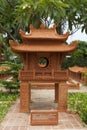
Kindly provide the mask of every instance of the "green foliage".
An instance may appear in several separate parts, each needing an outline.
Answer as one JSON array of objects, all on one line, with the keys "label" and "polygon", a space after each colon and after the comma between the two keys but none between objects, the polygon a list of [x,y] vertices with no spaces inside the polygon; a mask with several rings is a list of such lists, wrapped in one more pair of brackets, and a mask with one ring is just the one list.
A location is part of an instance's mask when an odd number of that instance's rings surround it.
[{"label": "green foliage", "polygon": [[17,79],[18,78],[18,74],[19,68],[20,70],[23,66],[22,62],[21,64],[19,60],[17,61],[17,58],[16,61],[17,63],[9,62],[10,61],[6,61],[1,65],[5,65],[10,67],[10,69],[9,70],[5,72],[0,72],[6,74],[7,74],[7,73],[13,76],[13,78]]},{"label": "green foliage", "polygon": [[[40,21],[45,21],[45,22],[48,26],[51,22],[51,20],[54,20],[54,24],[55,22],[57,26],[60,26],[62,24],[64,26],[67,20],[68,24],[68,29],[73,32],[72,33],[79,29],[80,28],[82,28],[82,31],[86,30],[85,31],[87,34],[87,23],[86,25],[87,17],[87,0],[82,1],[76,0],[31,0],[33,1],[29,0],[22,0],[19,5],[18,5],[16,9],[16,14],[17,12],[19,14],[19,18],[18,16],[17,21],[22,21],[24,16],[25,19],[27,17],[26,21],[29,20],[29,25],[31,22],[34,26],[38,28],[39,27],[41,23]],[[50,17],[50,21],[48,21],[48,17]],[[74,26],[74,31],[73,29]]]},{"label": "green foliage", "polygon": [[0,91],[0,123],[1,123],[9,109],[11,105],[12,103],[13,105],[13,101],[14,101],[18,98],[19,94],[20,93],[12,93],[12,94],[5,92]]},{"label": "green foliage", "polygon": [[7,74],[12,76],[12,78],[16,81],[14,82],[10,80],[5,80],[7,81],[3,80],[0,80],[0,87],[3,87],[7,89],[8,91],[9,89],[10,94],[14,89],[14,91],[18,91],[20,84],[18,80],[18,73],[19,69],[20,69],[23,67],[22,63],[21,65],[18,59],[19,64],[18,62],[18,65],[17,63],[7,62],[9,61],[3,62],[5,63],[1,65],[3,65],[6,66],[4,65],[9,66],[9,70],[0,72],[0,74]]},{"label": "green foliage", "polygon": [[15,101],[19,95],[19,93],[17,92],[11,93],[0,91],[0,101],[5,101],[3,102],[8,101]]},{"label": "green foliage", "polygon": [[16,0],[13,2],[13,0],[0,0],[0,33],[4,33],[3,34],[7,33],[8,37],[9,38],[14,39],[19,36],[18,33],[19,26],[22,26],[17,23],[13,21],[15,21],[15,17],[17,17],[17,14],[14,14],[14,9],[15,11],[16,6],[18,3],[18,1]]},{"label": "green foliage", "polygon": [[[48,26],[52,23],[52,19],[57,26],[65,26],[66,20],[68,23],[68,27],[70,31],[73,31],[73,25],[75,29],[78,29],[80,27],[83,29],[81,30],[87,32],[87,0],[80,1],[78,0],[15,0],[13,3],[13,0],[0,0],[0,33],[4,34],[7,33],[7,38],[5,39],[20,39],[20,37],[18,33],[20,28],[21,28],[28,31],[28,27],[31,23],[37,28],[39,28],[40,25],[43,21],[47,27]],[[48,21],[48,17],[50,18]]]},{"label": "green foliage", "polygon": [[0,87],[3,87],[7,89],[7,91],[8,89],[11,94],[12,90],[18,91],[20,84],[19,82],[15,82],[11,81],[0,80]]},{"label": "green foliage", "polygon": [[[4,38],[2,33],[1,35],[0,33],[0,44],[2,45],[1,50],[1,54],[2,56],[0,60],[2,61],[0,63],[5,61],[5,60],[13,62],[14,59],[14,62],[20,60],[18,56],[12,52],[12,51],[8,43],[8,36]],[[17,58],[14,58],[15,57]]]},{"label": "green foliage", "polygon": [[83,72],[82,76],[85,81],[85,84],[83,85],[87,86],[87,70]]},{"label": "green foliage", "polygon": [[38,62],[38,63],[42,64],[47,63],[47,59],[45,57],[41,57]]},{"label": "green foliage", "polygon": [[85,78],[87,78],[87,71],[83,72],[84,79]]},{"label": "green foliage", "polygon": [[0,123],[1,123],[9,109],[11,105],[9,102],[8,103],[4,103],[0,104]]},{"label": "green foliage", "polygon": [[72,54],[69,58],[66,58],[62,65],[62,68],[67,68],[71,66],[78,65],[76,66],[81,66],[82,67],[87,66],[87,42],[81,41],[80,40],[77,48],[75,52],[73,53]]},{"label": "green foliage", "polygon": [[20,21],[22,21],[23,17],[25,18],[28,23],[29,21],[29,24],[32,23],[34,27],[39,28],[42,21],[45,21],[46,25],[47,25],[49,26],[50,22],[49,24],[48,17],[50,17],[51,21],[53,18],[55,22],[58,26],[58,23],[60,23],[61,19],[65,17],[66,14],[65,9],[65,8],[69,7],[67,6],[69,5],[61,1],[55,0],[31,0],[33,1],[29,0],[28,1],[26,0],[21,0],[20,4],[17,7],[15,13],[18,13],[19,14],[19,18],[18,16],[17,19],[18,23]]},{"label": "green foliage", "polygon": [[[69,5],[69,9],[68,7],[66,11],[67,13],[66,12],[67,16],[67,19],[70,31],[71,29],[72,31],[74,26],[75,30],[75,31],[79,29],[80,27],[83,33],[84,30],[87,34],[87,21],[86,23],[87,19],[87,0],[65,0],[63,1]],[[73,34],[73,31],[72,32]]]},{"label": "green foliage", "polygon": [[69,110],[73,111],[77,111],[77,112],[84,123],[85,122],[87,125],[87,93],[70,93],[68,96],[68,102]]},{"label": "green foliage", "polygon": [[68,5],[67,4],[62,2],[63,1],[53,0],[15,0],[13,3],[13,0],[0,0],[0,33],[4,34],[7,33],[7,38],[5,39],[12,39],[17,40],[15,39],[20,39],[19,34],[19,29],[21,28],[25,30],[28,30],[28,27],[31,22],[34,26],[38,28],[40,25],[42,20],[46,21],[49,16],[52,20],[55,16],[55,22],[58,23],[59,23],[62,17],[65,17],[66,14],[64,9],[68,7]]}]

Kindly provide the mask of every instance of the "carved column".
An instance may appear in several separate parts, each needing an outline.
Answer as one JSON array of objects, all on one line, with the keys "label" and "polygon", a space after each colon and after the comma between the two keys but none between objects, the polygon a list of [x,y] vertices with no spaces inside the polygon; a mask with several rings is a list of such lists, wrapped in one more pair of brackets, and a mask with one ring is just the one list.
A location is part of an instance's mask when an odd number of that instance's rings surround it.
[{"label": "carved column", "polygon": [[60,83],[58,87],[58,110],[61,111],[66,111],[67,109],[67,101],[68,89],[68,85],[67,87],[66,83]]},{"label": "carved column", "polygon": [[29,94],[31,94],[30,90],[31,90],[29,82],[25,81],[27,82],[21,82],[20,87],[20,112],[30,112],[30,99],[31,95]]}]

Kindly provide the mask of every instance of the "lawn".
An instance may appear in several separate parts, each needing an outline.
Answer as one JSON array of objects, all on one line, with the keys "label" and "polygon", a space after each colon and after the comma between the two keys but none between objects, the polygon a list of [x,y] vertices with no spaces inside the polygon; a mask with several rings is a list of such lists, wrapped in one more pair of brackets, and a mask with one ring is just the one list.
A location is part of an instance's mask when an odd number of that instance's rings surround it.
[{"label": "lawn", "polygon": [[85,92],[81,92],[83,93],[79,92],[77,93],[69,93],[68,96],[68,106],[70,111],[77,111],[77,112],[84,123],[85,122],[87,125],[87,93]]},{"label": "lawn", "polygon": [[0,124],[2,122],[6,114],[11,106],[17,98],[18,98],[19,94],[18,92],[12,93],[4,92],[0,91]]}]

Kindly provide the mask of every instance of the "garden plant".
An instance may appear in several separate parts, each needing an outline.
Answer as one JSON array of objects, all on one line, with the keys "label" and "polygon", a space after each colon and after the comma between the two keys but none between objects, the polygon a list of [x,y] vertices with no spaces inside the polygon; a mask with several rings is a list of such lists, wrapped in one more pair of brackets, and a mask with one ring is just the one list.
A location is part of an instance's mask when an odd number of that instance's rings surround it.
[{"label": "garden plant", "polygon": [[6,114],[11,106],[17,98],[18,98],[19,94],[18,92],[11,93],[0,91],[0,124],[2,122]]},{"label": "garden plant", "polygon": [[69,93],[68,98],[68,102],[69,110],[73,112],[74,111],[78,113],[83,122],[85,122],[87,125],[87,93],[85,92],[86,93],[82,92],[84,93]]}]

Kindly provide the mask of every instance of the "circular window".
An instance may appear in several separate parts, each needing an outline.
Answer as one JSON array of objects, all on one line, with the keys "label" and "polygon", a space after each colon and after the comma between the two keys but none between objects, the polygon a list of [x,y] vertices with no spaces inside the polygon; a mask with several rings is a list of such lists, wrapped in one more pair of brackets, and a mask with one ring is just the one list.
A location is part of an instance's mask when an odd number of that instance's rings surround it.
[{"label": "circular window", "polygon": [[48,59],[44,57],[40,57],[42,58],[39,58],[38,63],[39,67],[40,67],[44,68],[48,66]]}]

